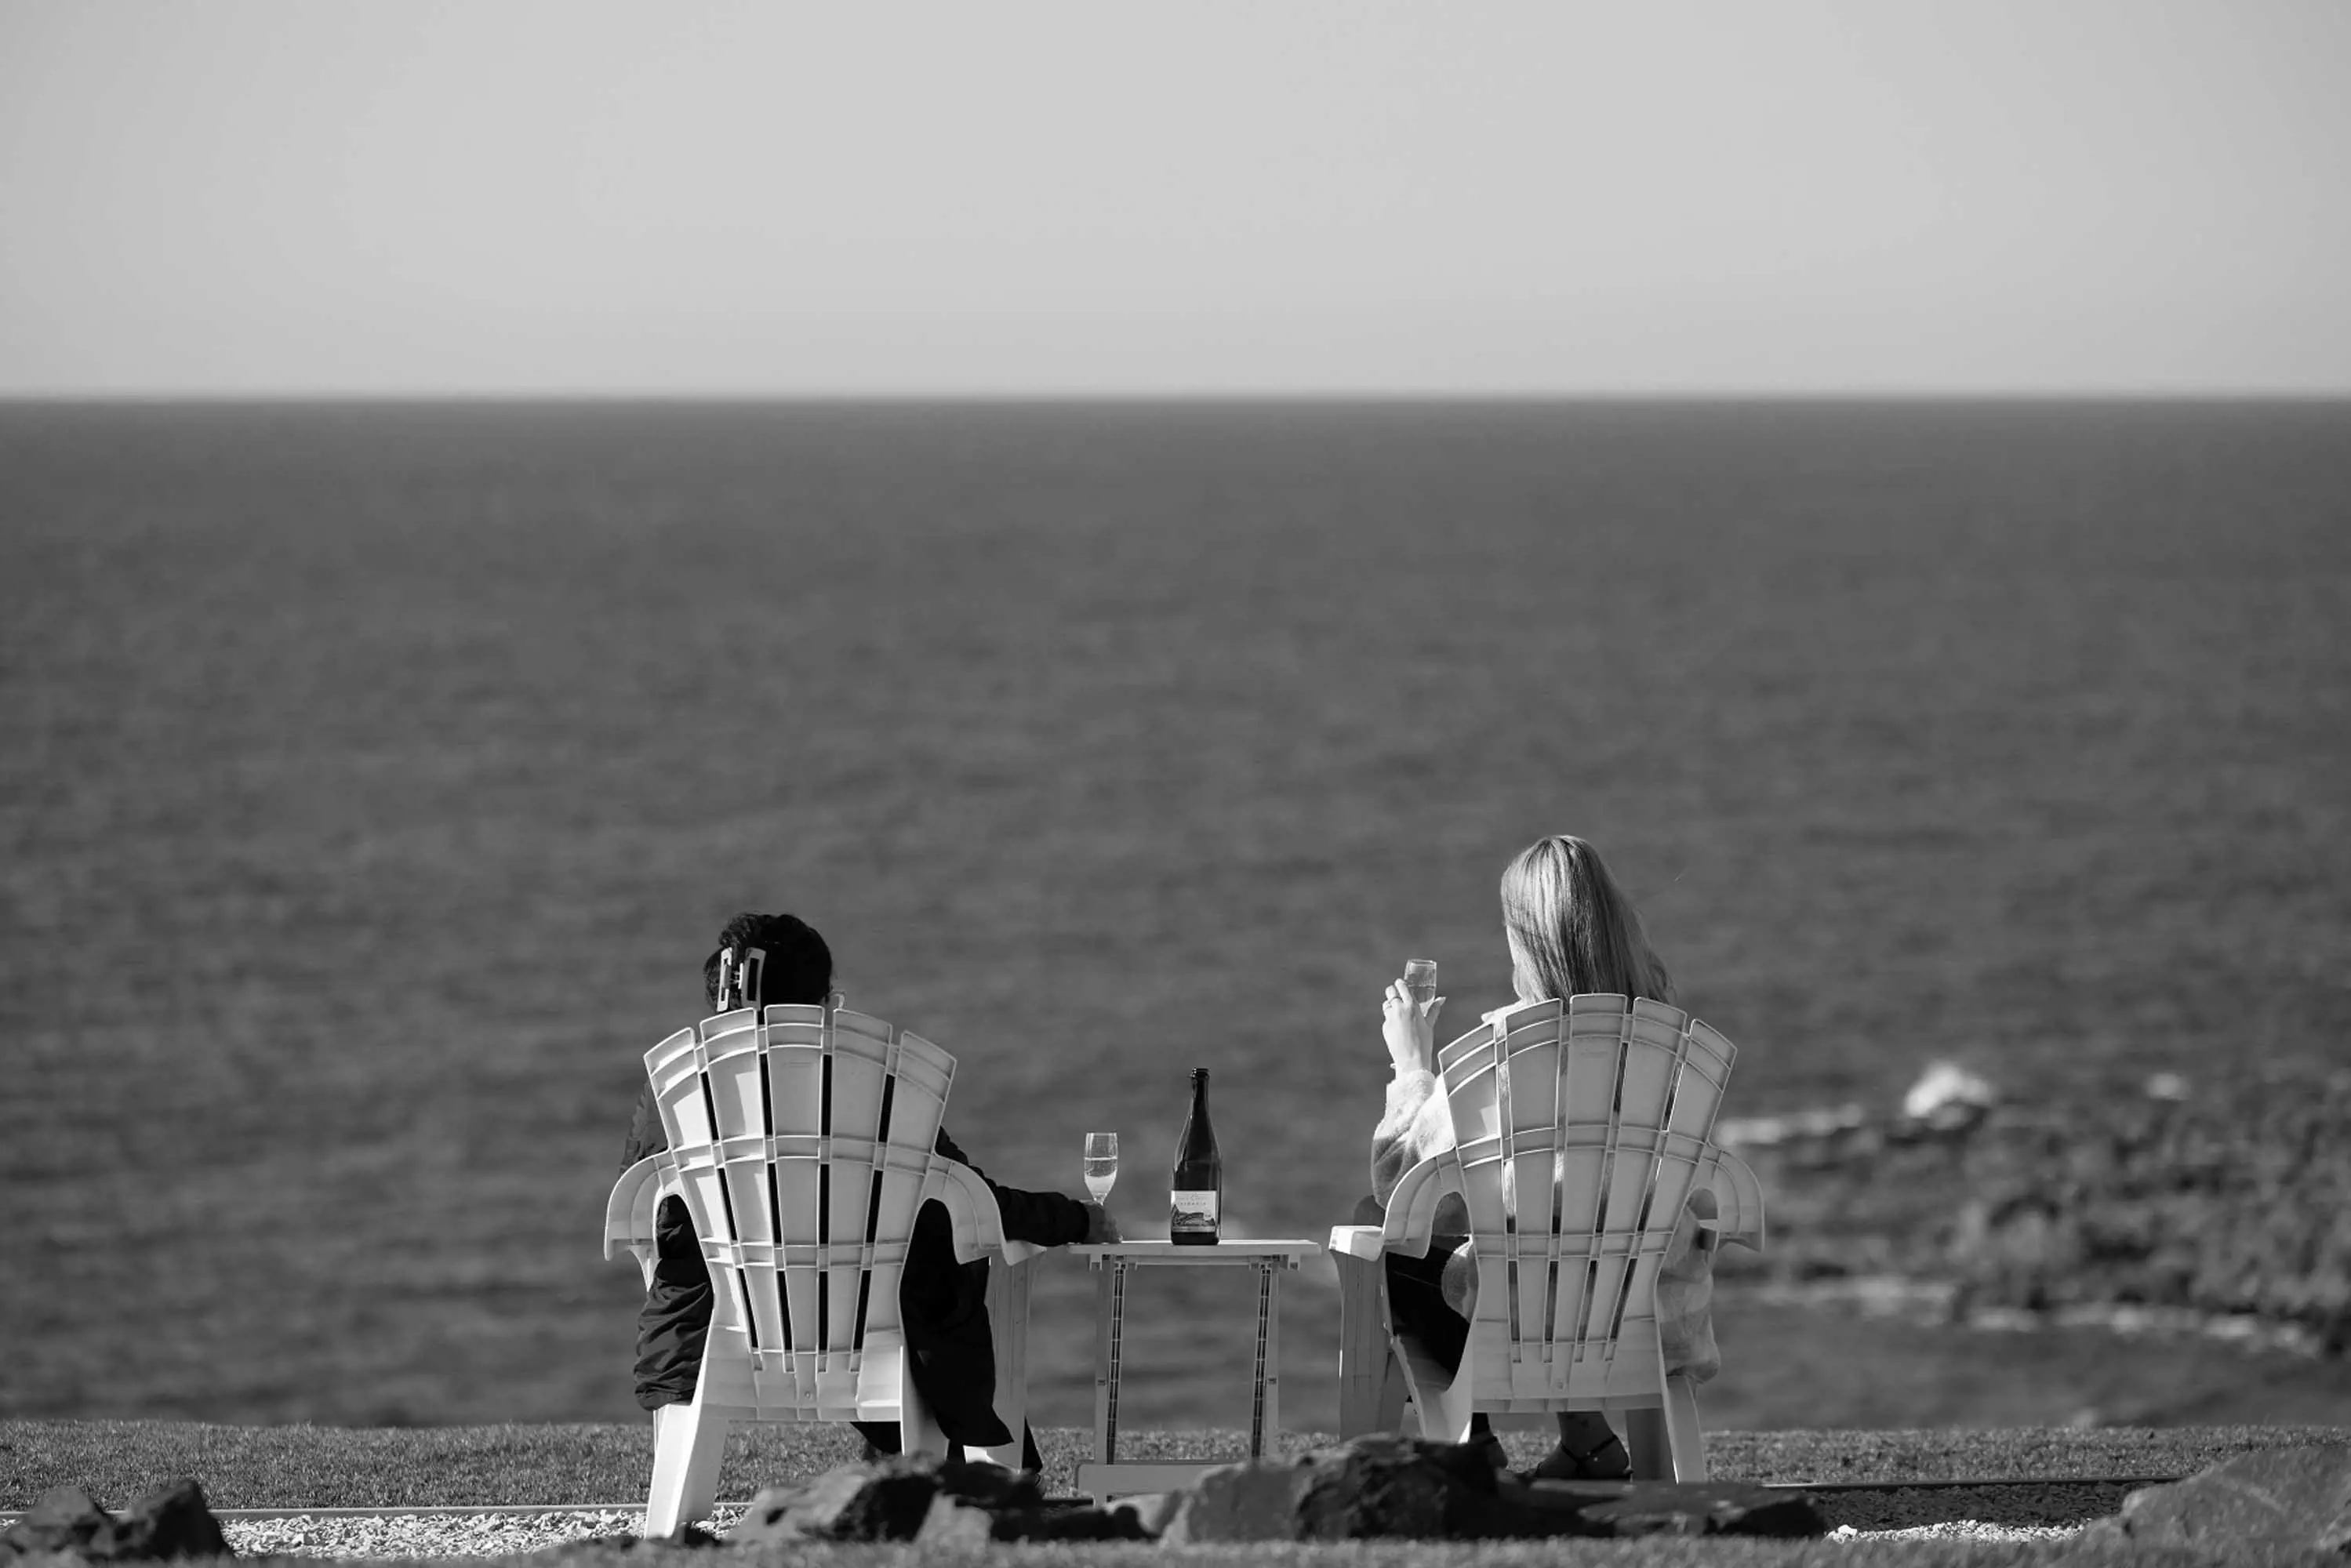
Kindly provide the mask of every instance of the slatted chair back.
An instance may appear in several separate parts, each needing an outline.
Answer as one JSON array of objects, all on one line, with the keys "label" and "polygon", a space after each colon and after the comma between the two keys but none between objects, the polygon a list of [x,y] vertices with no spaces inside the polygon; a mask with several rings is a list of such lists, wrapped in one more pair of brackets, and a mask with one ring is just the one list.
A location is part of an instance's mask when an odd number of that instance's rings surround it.
[{"label": "slatted chair back", "polygon": [[[1658,1395],[1661,1361],[1655,1302],[1657,1273],[1688,1198],[1706,1185],[1721,1158],[1710,1141],[1736,1049],[1714,1029],[1662,1002],[1595,993],[1518,1007],[1438,1053],[1479,1271],[1468,1395],[1482,1411],[1539,1410]],[[1699,1209],[1713,1213],[1710,1191]]]},{"label": "slatted chair back", "polygon": [[918,1209],[927,1198],[940,1198],[956,1221],[960,1255],[995,1224],[992,1199],[984,1217],[934,1150],[956,1061],[933,1043],[860,1013],[811,1006],[776,1006],[722,1014],[664,1040],[644,1057],[670,1145],[668,1155],[716,1289],[700,1402],[743,1408],[744,1418],[794,1420],[865,1419],[898,1398],[904,1354],[898,1288]]}]

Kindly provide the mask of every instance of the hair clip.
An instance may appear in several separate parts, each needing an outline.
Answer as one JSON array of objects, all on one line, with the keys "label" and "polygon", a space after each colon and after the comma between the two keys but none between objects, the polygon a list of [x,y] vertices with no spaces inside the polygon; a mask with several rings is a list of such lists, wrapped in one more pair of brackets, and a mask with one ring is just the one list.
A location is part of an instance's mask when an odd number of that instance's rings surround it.
[{"label": "hair clip", "polygon": [[759,1005],[763,993],[764,949],[753,946],[720,949],[716,990],[716,1006],[721,1013]]}]

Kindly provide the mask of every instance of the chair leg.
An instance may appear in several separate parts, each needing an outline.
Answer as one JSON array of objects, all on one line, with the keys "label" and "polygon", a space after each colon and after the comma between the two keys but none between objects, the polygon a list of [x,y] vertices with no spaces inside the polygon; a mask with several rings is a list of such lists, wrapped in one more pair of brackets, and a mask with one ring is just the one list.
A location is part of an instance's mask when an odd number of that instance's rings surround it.
[{"label": "chair leg", "polygon": [[910,1456],[920,1453],[944,1457],[949,1453],[948,1439],[915,1388],[912,1375],[913,1352],[907,1351],[902,1364],[900,1393],[900,1420],[901,1453]]},{"label": "chair leg", "polygon": [[1376,1406],[1376,1416],[1373,1431],[1401,1431],[1403,1414],[1408,1390],[1402,1364],[1391,1348],[1384,1356]]},{"label": "chair leg", "polygon": [[1344,1438],[1380,1429],[1394,1429],[1401,1415],[1402,1395],[1395,1396],[1394,1414],[1382,1420],[1383,1407],[1388,1403],[1386,1383],[1396,1375],[1385,1312],[1383,1309],[1384,1272],[1382,1261],[1333,1253],[1340,1290],[1340,1343],[1339,1436]]},{"label": "chair leg", "polygon": [[1394,1375],[1403,1391],[1395,1430],[1404,1430],[1401,1405],[1409,1404],[1413,1413],[1415,1429],[1423,1437],[1434,1436],[1429,1410],[1430,1400],[1436,1391],[1424,1386],[1420,1373],[1426,1367],[1415,1364],[1403,1343],[1392,1342],[1392,1354],[1395,1364]]},{"label": "chair leg", "polygon": [[1679,1482],[1702,1482],[1708,1479],[1703,1436],[1693,1384],[1687,1376],[1677,1375],[1667,1379],[1665,1402],[1661,1414],[1667,1437],[1673,1478]]},{"label": "chair leg", "polygon": [[1474,1411],[1472,1368],[1474,1347],[1466,1347],[1458,1372],[1449,1382],[1440,1383],[1435,1375],[1439,1370],[1433,1363],[1423,1362],[1415,1368],[1413,1399],[1418,1412],[1421,1436],[1431,1440],[1458,1444],[1468,1441]]},{"label": "chair leg", "polygon": [[648,1540],[674,1537],[685,1524],[707,1517],[715,1500],[717,1479],[729,1425],[726,1417],[707,1413],[698,1400],[691,1404],[663,1406],[656,1412],[655,1451],[644,1534]]},{"label": "chair leg", "polygon": [[1662,1411],[1655,1406],[1643,1406],[1619,1408],[1609,1413],[1621,1428],[1619,1435],[1628,1454],[1631,1478],[1638,1479],[1674,1479],[1674,1465]]}]

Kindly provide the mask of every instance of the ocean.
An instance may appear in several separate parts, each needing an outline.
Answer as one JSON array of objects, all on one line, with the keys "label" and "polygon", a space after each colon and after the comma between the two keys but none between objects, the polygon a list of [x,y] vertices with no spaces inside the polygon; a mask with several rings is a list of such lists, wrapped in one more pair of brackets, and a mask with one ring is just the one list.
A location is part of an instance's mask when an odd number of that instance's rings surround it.
[{"label": "ocean", "polygon": [[[629,1418],[634,1270],[601,1259],[601,1219],[646,1047],[700,1014],[700,963],[737,909],[791,910],[827,934],[849,998],[958,1056],[949,1127],[998,1181],[1078,1191],[1082,1133],[1123,1134],[1115,1213],[1134,1235],[1160,1226],[1189,1069],[1209,1067],[1233,1225],[1252,1235],[1320,1237],[1360,1196],[1384,1074],[1377,997],[1407,956],[1436,957],[1454,1027],[1509,997],[1495,882],[1518,848],[1555,831],[1593,840],[1635,899],[1688,1007],[1740,1044],[1730,1114],[1895,1099],[1933,1061],[1961,1062],[2022,1099],[2133,1092],[2149,1074],[2295,1073],[2351,1054],[2351,403],[1890,402],[0,406],[0,1416],[376,1423]],[[1136,1307],[1125,1419],[1144,1425],[1240,1425],[1249,1322],[1219,1281],[1154,1282]],[[1092,1420],[1091,1281],[1063,1259],[1040,1281],[1034,1396],[1040,1424]],[[1309,1263],[1284,1298],[1285,1423],[1331,1427],[1329,1266]]]}]

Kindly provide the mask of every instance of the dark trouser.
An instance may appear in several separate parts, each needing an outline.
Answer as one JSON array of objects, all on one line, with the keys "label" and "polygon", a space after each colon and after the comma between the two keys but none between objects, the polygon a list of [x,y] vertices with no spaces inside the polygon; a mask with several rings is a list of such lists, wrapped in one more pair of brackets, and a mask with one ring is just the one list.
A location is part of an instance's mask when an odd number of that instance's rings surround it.
[{"label": "dark trouser", "polygon": [[[1458,1374],[1466,1345],[1468,1322],[1443,1301],[1441,1273],[1449,1256],[1468,1243],[1466,1236],[1434,1235],[1427,1255],[1422,1259],[1390,1253],[1384,1260],[1392,1328],[1413,1338],[1448,1375]],[[1562,1446],[1573,1440],[1579,1452],[1597,1448],[1613,1436],[1604,1416],[1598,1412],[1563,1413],[1559,1417]],[[1470,1418],[1473,1438],[1491,1432],[1489,1419],[1480,1412]]]},{"label": "dark trouser", "polygon": [[1467,1341],[1468,1322],[1444,1301],[1441,1288],[1441,1273],[1449,1256],[1468,1243],[1466,1236],[1434,1235],[1426,1256],[1418,1259],[1395,1252],[1385,1256],[1388,1303],[1393,1329],[1411,1336],[1448,1375],[1458,1373]]},{"label": "dark trouser", "polygon": [[[1418,1259],[1393,1252],[1384,1258],[1391,1326],[1410,1337],[1449,1375],[1458,1374],[1466,1345],[1468,1323],[1442,1299],[1441,1274],[1448,1258],[1468,1243],[1467,1236],[1435,1234],[1426,1255]],[[1483,1413],[1471,1415],[1470,1435],[1475,1439],[1490,1434],[1490,1422]]]},{"label": "dark trouser", "polygon": [[[959,1264],[955,1259],[950,1218],[943,1206],[933,1201],[920,1210],[901,1279],[900,1302],[913,1382],[950,1441],[987,1448],[1009,1443],[1013,1437],[994,1412],[995,1357],[987,1304],[987,1263]],[[693,1398],[714,1304],[711,1282],[684,1202],[674,1197],[663,1200],[656,1216],[657,1266],[639,1318],[636,1397],[648,1411]],[[897,1427],[889,1423],[857,1423],[869,1440],[887,1453],[897,1450]]]}]

